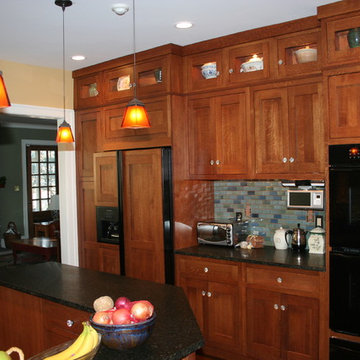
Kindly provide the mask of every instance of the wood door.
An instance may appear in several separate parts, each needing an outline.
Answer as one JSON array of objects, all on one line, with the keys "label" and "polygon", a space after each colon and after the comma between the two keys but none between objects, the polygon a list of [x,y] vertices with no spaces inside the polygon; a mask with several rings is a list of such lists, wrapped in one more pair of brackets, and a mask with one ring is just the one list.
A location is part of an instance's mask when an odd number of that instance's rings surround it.
[{"label": "wood door", "polygon": [[288,149],[289,145],[288,114],[287,89],[283,88],[276,89],[260,90],[254,93],[255,133],[255,150],[256,158],[255,162],[256,166],[255,170],[257,174],[276,174],[288,172]]},{"label": "wood door", "polygon": [[260,360],[279,360],[281,357],[281,339],[280,337],[282,334],[280,330],[281,323],[280,296],[278,293],[260,289],[248,288],[246,296],[247,322],[246,334],[247,336],[247,349],[248,355]]},{"label": "wood door", "polygon": [[133,82],[134,84],[133,72],[133,68],[133,65],[123,66],[103,71],[103,84],[104,93],[103,97],[105,103],[113,103],[117,101],[122,101],[131,99],[134,95]]},{"label": "wood door", "polygon": [[283,358],[289,360],[315,360],[319,359],[319,301],[316,299],[299,296],[289,295],[282,295],[281,304],[284,308],[281,308],[282,317],[281,321],[282,325],[282,332],[281,337],[283,340],[282,346],[283,352]]},{"label": "wood door", "polygon": [[329,77],[329,135],[331,139],[351,138],[360,137],[360,73],[351,73],[347,74],[339,75]]},{"label": "wood door", "polygon": [[126,276],[163,283],[165,280],[163,214],[162,173],[162,167],[161,148],[129,151],[123,151],[123,172],[124,218],[125,272]]},{"label": "wood door", "polygon": [[321,84],[315,83],[292,87],[288,89],[289,112],[289,131],[290,129],[289,152],[290,172],[295,173],[308,173],[315,174],[324,173],[325,170],[324,163],[325,141],[322,114],[322,88]]},{"label": "wood door", "polygon": [[117,162],[117,152],[106,152],[102,153],[94,153],[94,171],[95,193],[95,206],[101,206],[118,207],[118,185]]},{"label": "wood door", "polygon": [[120,275],[120,260],[119,245],[105,244],[101,244],[99,248],[100,270],[101,271]]},{"label": "wood door", "polygon": [[[2,310],[0,325],[0,349],[5,350],[13,346],[17,346],[23,350],[26,359],[44,350],[45,347],[43,343],[44,336],[43,317],[41,298],[0,286],[0,306]],[[14,327],[15,331],[9,331],[12,323]]]},{"label": "wood door", "polygon": [[214,108],[214,98],[204,98],[202,99],[193,99],[189,100],[188,132],[189,138],[189,170],[191,175],[199,175],[214,174],[216,171],[216,166],[215,161],[217,160],[216,149],[215,119]]},{"label": "wood door", "polygon": [[217,174],[229,174],[244,175],[248,173],[248,165],[249,143],[248,138],[249,134],[248,109],[248,92],[220,97],[215,98],[216,140],[216,146],[217,154],[216,159],[220,162],[216,167]]},{"label": "wood door", "polygon": [[96,73],[94,74],[88,75],[74,79],[74,104],[75,109],[85,109],[87,108],[101,106],[103,99],[102,77],[102,73]]},{"label": "wood door", "polygon": [[221,349],[227,352],[239,352],[239,341],[241,332],[240,309],[240,303],[239,290],[237,285],[230,285],[223,283],[209,282],[207,291],[205,296],[206,302],[205,318],[207,338],[205,342],[206,346],[212,346]]},{"label": "wood door", "polygon": [[85,178],[93,178],[94,174],[93,169],[93,153],[95,153],[97,149],[97,124],[100,120],[100,111],[93,110],[91,111],[81,111],[76,113],[76,149],[77,171],[78,176],[79,180]]}]

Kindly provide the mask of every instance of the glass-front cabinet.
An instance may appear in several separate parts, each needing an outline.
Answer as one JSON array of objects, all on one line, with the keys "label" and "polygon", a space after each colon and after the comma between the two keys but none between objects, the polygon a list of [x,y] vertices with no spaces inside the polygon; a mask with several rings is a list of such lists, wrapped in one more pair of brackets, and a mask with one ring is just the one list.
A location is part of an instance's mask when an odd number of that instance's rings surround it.
[{"label": "glass-front cabinet", "polygon": [[105,103],[113,102],[115,100],[131,99],[134,95],[133,90],[134,79],[133,72],[133,68],[132,64],[127,66],[123,66],[108,70],[104,71],[103,78],[104,95],[104,99]]},{"label": "glass-front cabinet", "polygon": [[89,75],[76,79],[75,84],[75,108],[88,108],[97,106],[101,105],[103,97],[102,84],[102,78],[101,73],[97,73]]}]

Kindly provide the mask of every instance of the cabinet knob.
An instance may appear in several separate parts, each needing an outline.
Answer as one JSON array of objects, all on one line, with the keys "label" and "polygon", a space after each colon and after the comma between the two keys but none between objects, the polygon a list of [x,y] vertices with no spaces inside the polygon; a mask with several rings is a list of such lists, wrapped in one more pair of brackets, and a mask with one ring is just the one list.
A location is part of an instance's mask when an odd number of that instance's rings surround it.
[{"label": "cabinet knob", "polygon": [[209,270],[208,267],[204,267],[204,271],[206,274]]},{"label": "cabinet knob", "polygon": [[205,296],[206,295],[206,291],[202,290],[202,293],[201,291],[202,296]]},{"label": "cabinet knob", "polygon": [[72,327],[74,325],[74,321],[72,320],[68,320],[67,319],[66,324],[68,327]]},{"label": "cabinet knob", "polygon": [[231,74],[235,71],[231,68],[229,70],[230,75]]},{"label": "cabinet knob", "polygon": [[280,277],[279,277],[275,280],[279,283],[282,283],[283,281],[284,280]]},{"label": "cabinet knob", "polygon": [[293,163],[295,159],[292,157],[290,157],[289,160],[290,163]]},{"label": "cabinet knob", "polygon": [[280,309],[279,308],[278,304],[274,304],[274,309],[276,310]]},{"label": "cabinet knob", "polygon": [[207,297],[209,297],[209,299],[212,295],[212,293],[211,292],[207,292]]},{"label": "cabinet knob", "polygon": [[214,163],[214,160],[210,160],[210,165],[214,165],[215,161]]},{"label": "cabinet knob", "polygon": [[220,74],[220,72],[218,70],[216,73],[217,78]]},{"label": "cabinet knob", "polygon": [[287,162],[287,158],[285,156],[282,160],[283,163],[286,163]]},{"label": "cabinet knob", "polygon": [[220,160],[217,160],[215,161],[216,165],[220,165]]},{"label": "cabinet knob", "polygon": [[286,306],[285,305],[281,305],[280,307],[281,311],[285,311],[286,310]]},{"label": "cabinet knob", "polygon": [[279,65],[282,65],[283,64],[283,60],[281,59],[279,59],[278,62]]}]

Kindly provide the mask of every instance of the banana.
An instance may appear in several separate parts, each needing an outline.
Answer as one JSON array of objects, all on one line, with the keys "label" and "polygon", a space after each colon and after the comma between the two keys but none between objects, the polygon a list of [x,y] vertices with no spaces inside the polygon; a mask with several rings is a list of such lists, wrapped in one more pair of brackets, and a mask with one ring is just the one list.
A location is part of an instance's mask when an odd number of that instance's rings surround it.
[{"label": "banana", "polygon": [[70,359],[73,360],[77,359],[88,353],[96,346],[97,342],[94,341],[95,339],[91,331],[91,326],[87,324],[88,325],[83,325],[86,327],[87,331],[83,342],[79,349],[74,354]]},{"label": "banana", "polygon": [[83,330],[81,333],[73,343],[67,348],[61,352],[60,352],[49,357],[47,357],[43,360],[64,360],[69,359],[74,357],[82,346],[88,335],[89,331],[88,327],[84,321],[83,326]]}]

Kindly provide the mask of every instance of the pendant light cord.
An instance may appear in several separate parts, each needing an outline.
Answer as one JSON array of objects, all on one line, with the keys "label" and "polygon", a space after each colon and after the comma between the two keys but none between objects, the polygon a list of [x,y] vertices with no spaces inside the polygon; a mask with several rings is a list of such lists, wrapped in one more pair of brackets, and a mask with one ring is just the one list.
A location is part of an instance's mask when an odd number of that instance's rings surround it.
[{"label": "pendant light cord", "polygon": [[62,6],[63,14],[63,104],[64,120],[65,122],[65,105],[66,107],[65,100],[65,20],[64,22],[65,14],[64,16],[65,10],[65,5]]},{"label": "pendant light cord", "polygon": [[135,33],[135,0],[133,0],[133,59],[134,63],[133,67],[134,87],[134,94],[135,98],[137,97],[137,93],[136,76],[136,46],[135,42],[136,38]]}]

